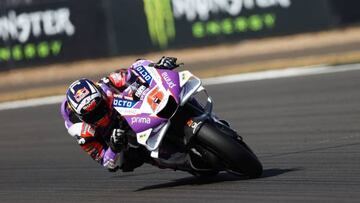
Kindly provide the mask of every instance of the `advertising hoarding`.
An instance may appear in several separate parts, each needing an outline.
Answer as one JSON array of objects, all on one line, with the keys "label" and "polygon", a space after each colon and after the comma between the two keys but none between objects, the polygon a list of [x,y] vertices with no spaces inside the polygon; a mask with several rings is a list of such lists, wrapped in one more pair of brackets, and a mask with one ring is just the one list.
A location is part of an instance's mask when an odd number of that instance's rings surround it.
[{"label": "advertising hoarding", "polygon": [[96,0],[81,0],[73,1],[69,0],[53,1],[27,1],[23,0],[18,4],[3,4],[1,8],[0,17],[0,69],[7,69],[24,66],[66,61],[75,59],[98,56],[103,56],[107,54],[107,48],[102,45],[105,44],[106,36],[103,13]]},{"label": "advertising hoarding", "polygon": [[153,51],[238,42],[242,40],[267,37],[327,29],[336,24],[329,0],[304,1],[300,0],[135,0],[129,1],[107,0],[18,0],[14,1],[6,0],[0,0],[2,4],[0,11],[0,70],[5,70],[17,67],[31,66],[90,58],[137,54],[141,54]]},{"label": "advertising hoarding", "polygon": [[252,38],[295,33],[324,29],[330,27],[332,23],[331,11],[327,0],[308,1],[294,0],[153,0],[151,1],[143,0],[145,13],[147,19],[148,33],[152,44],[160,48],[177,47],[182,47],[192,45],[212,44],[222,42],[232,42]]}]

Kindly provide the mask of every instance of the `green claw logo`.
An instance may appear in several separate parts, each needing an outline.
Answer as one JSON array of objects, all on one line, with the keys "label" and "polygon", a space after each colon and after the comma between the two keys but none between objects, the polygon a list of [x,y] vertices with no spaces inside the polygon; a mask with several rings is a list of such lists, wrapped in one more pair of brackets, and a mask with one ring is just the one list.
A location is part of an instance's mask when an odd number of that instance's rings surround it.
[{"label": "green claw logo", "polygon": [[158,45],[162,49],[167,47],[169,42],[175,38],[176,33],[174,19],[171,4],[171,0],[143,0],[144,4],[144,10],[147,18],[148,28],[151,40],[154,45]]}]

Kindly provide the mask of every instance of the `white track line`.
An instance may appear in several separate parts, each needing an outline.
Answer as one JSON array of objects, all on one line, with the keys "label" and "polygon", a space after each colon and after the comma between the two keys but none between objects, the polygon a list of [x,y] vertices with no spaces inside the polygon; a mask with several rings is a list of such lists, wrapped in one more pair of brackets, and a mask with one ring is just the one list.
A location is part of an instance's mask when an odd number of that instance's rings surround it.
[{"label": "white track line", "polygon": [[[351,64],[353,65],[331,66],[317,66],[309,67],[291,68],[280,70],[272,70],[260,72],[240,74],[227,76],[216,77],[212,78],[204,79],[203,82],[205,86],[230,83],[252,81],[270,79],[283,78],[300,76],[313,75],[324,74],[329,73],[342,72],[356,70],[360,70],[360,64]],[[0,111],[5,110],[23,108],[33,107],[37,106],[55,104],[60,103],[65,97],[63,94],[58,96],[47,97],[41,98],[24,100],[8,102],[0,103]]]},{"label": "white track line", "polygon": [[23,100],[8,102],[0,103],[0,111],[2,110],[6,110],[22,108],[34,107],[38,106],[54,104],[60,103],[65,97],[64,95],[55,96],[40,98]]},{"label": "white track line", "polygon": [[239,74],[235,75],[224,76],[212,78],[204,79],[203,82],[206,85],[213,85],[230,83],[241,82],[261,80],[292,77],[311,75],[314,75],[330,73],[341,72],[356,70],[360,70],[360,64],[352,64],[354,65],[331,66],[322,65],[322,66],[303,67],[283,69],[281,70],[272,70],[259,72]]}]

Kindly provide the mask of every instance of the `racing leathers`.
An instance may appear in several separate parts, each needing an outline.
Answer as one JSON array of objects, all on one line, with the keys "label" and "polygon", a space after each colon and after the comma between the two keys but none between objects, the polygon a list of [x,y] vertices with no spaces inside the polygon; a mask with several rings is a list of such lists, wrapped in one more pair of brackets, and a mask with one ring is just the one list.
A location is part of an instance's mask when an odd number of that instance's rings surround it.
[{"label": "racing leathers", "polygon": [[159,68],[172,69],[177,67],[176,58],[166,57],[162,57],[158,63],[154,63],[148,60],[138,60],[128,69],[121,69],[110,74],[106,77],[102,78],[96,85],[101,89],[103,94],[106,96],[108,105],[111,110],[109,114],[94,124],[90,124],[82,121],[76,116],[65,100],[61,103],[61,113],[69,134],[76,139],[81,148],[85,151],[96,161],[111,171],[115,171],[120,168],[124,171],[130,171],[146,162],[151,162],[149,154],[142,146],[137,145],[138,142],[127,139],[135,136],[128,136],[133,132],[127,123],[112,107],[114,95],[120,94],[127,88],[127,84],[130,68],[134,68],[146,64],[154,64],[154,67]]}]

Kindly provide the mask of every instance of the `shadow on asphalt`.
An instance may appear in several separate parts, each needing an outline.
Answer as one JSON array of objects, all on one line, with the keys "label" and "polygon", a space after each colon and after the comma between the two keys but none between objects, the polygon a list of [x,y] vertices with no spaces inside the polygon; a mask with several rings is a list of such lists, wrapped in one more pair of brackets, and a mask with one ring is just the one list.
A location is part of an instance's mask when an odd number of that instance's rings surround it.
[{"label": "shadow on asphalt", "polygon": [[272,177],[284,174],[285,173],[293,172],[295,171],[304,170],[301,168],[296,168],[284,169],[280,169],[277,168],[273,169],[267,169],[263,171],[262,175],[259,179],[265,178]]},{"label": "shadow on asphalt", "polygon": [[[175,187],[189,185],[200,185],[211,184],[215,183],[232,181],[251,180],[246,176],[239,176],[228,173],[221,173],[215,176],[205,177],[197,177],[193,176],[179,179],[176,179],[171,182],[159,184],[148,186],[146,186],[134,191],[136,192],[150,190],[158,189]],[[291,172],[301,170],[300,168],[280,169],[276,168],[272,169],[265,169],[261,177],[257,179],[253,179],[253,180],[257,180],[265,178],[277,176],[282,175],[282,174]]]}]

